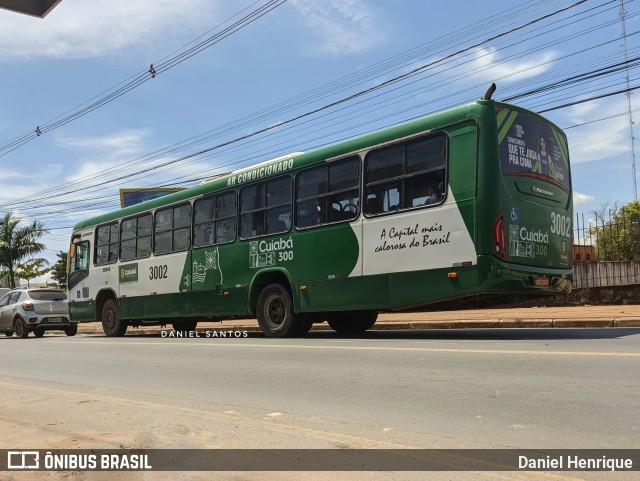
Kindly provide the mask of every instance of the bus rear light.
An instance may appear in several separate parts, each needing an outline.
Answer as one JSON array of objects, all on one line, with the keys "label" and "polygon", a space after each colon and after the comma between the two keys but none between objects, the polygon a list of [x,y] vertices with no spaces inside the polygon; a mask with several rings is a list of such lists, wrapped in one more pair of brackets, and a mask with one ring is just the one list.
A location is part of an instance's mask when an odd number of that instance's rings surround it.
[{"label": "bus rear light", "polygon": [[507,255],[506,248],[506,243],[504,227],[504,218],[503,211],[502,210],[494,220],[493,231],[493,245],[494,255],[502,259],[506,259]]},{"label": "bus rear light", "polygon": [[457,272],[449,272],[448,274],[448,278],[453,279],[457,278],[458,275]]}]

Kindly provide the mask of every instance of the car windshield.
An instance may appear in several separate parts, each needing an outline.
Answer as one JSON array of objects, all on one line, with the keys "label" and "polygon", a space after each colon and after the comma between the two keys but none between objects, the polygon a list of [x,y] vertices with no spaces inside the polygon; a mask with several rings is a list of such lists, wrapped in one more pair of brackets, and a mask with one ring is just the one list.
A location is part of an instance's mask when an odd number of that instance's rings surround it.
[{"label": "car windshield", "polygon": [[54,290],[40,290],[36,291],[28,291],[29,297],[34,300],[45,301],[58,301],[67,299],[66,293],[64,291]]}]

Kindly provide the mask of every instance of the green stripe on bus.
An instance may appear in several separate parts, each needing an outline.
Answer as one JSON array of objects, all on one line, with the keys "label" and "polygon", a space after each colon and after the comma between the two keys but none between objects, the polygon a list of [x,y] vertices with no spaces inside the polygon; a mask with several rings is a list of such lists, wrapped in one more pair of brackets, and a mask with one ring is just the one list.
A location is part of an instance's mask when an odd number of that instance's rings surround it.
[{"label": "green stripe on bus", "polygon": [[511,112],[501,129],[499,133],[498,140],[498,144],[501,144],[506,136],[513,123],[517,117],[518,113],[516,111],[512,111],[514,112]]},{"label": "green stripe on bus", "polygon": [[512,110],[507,109],[503,109],[498,112],[497,117],[497,130],[499,131],[501,128],[502,123],[503,123],[507,116],[511,111]]}]

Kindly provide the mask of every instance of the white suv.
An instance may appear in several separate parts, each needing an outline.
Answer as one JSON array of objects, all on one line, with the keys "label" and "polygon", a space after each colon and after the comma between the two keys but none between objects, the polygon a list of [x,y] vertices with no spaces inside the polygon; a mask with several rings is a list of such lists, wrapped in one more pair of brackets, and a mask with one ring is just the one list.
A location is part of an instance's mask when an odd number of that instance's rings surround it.
[{"label": "white suv", "polygon": [[59,289],[41,288],[26,289],[22,288],[12,290],[0,299],[0,332],[4,332],[8,336],[12,336],[14,332],[19,338],[27,338],[31,330],[36,337],[42,337],[46,330],[63,330],[67,336],[74,336],[77,332],[77,323],[70,322],[66,291]]}]

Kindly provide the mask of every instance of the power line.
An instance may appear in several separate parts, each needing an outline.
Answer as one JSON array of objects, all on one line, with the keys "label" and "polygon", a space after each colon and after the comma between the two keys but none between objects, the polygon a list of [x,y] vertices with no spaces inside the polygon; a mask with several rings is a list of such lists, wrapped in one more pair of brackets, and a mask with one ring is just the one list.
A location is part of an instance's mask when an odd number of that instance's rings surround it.
[{"label": "power line", "polygon": [[14,151],[34,139],[42,135],[78,119],[97,109],[106,105],[162,73],[176,66],[234,33],[244,28],[284,3],[288,0],[269,0],[266,4],[259,7],[224,29],[185,51],[166,60],[160,62],[156,65],[152,64],[147,70],[142,71],[124,83],[118,84],[117,88],[108,90],[108,94],[103,96],[86,106],[73,109],[72,113],[63,117],[38,125],[33,132],[24,134],[0,145],[0,158]]},{"label": "power line", "polygon": [[[571,5],[561,8],[520,25],[492,36],[425,64],[368,88],[293,117],[278,123],[215,145],[187,155],[168,161],[156,166],[144,170],[146,172],[189,159],[256,136],[321,112],[364,96],[406,79],[464,53],[535,24],[576,7],[586,2],[586,0],[579,0]],[[40,201],[58,197],[58,193],[35,198],[31,196],[29,201]],[[109,184],[128,178],[130,175],[121,175],[103,183],[102,185]],[[92,187],[80,187],[69,191],[64,194],[72,194],[86,190]]]},{"label": "power line", "polygon": [[[161,149],[144,157],[140,157],[131,161],[127,161],[126,163],[111,167],[111,170],[123,168],[127,170],[130,170],[137,165],[159,158],[163,153],[164,155],[182,150],[188,146],[194,146],[202,142],[206,135],[211,138],[210,132],[197,136],[164,149]],[[584,17],[588,13],[594,11],[611,3],[610,1],[606,3],[595,7],[582,12],[579,12],[570,18]],[[102,176],[105,172],[86,177],[80,180],[75,179],[72,184],[77,186],[80,183],[87,182]],[[234,128],[217,128],[218,136],[223,133],[228,133],[241,127],[243,125],[239,125],[236,121]],[[480,30],[490,24],[486,21],[478,26],[476,26],[468,30],[472,32]],[[38,194],[29,197],[29,199],[23,199],[20,203],[28,202],[39,199]],[[515,9],[510,12],[508,16],[502,16],[506,19],[509,19],[515,16],[519,11]],[[50,192],[59,191],[67,186],[63,185],[49,189],[47,190]],[[132,173],[133,176],[147,173],[147,169]],[[457,35],[456,31],[448,36],[445,36],[445,40],[449,37],[455,38]],[[536,7],[549,2],[539,2],[535,7]],[[160,165],[160,169],[166,168],[166,166]],[[529,7],[523,11],[531,10]],[[249,123],[243,123],[244,127]],[[532,32],[540,29],[533,29]],[[576,22],[574,20],[569,25]],[[557,21],[551,23],[553,24],[557,23]],[[462,34],[463,36],[469,34]],[[424,44],[426,45],[430,45],[434,42],[430,44]],[[492,20],[494,17],[490,17]],[[254,118],[254,124],[255,122],[255,116]],[[234,125],[233,123],[228,125]],[[157,173],[160,170],[156,170]],[[68,185],[72,185],[69,182]],[[390,92],[391,90],[386,91]]]},{"label": "power line", "polygon": [[640,85],[633,87],[603,94],[572,102],[564,104],[543,110],[540,110],[539,113],[543,113],[552,111],[568,107],[595,100],[608,97],[635,90],[640,88]]},{"label": "power line", "polygon": [[[350,126],[349,129],[353,130],[353,129],[364,126],[369,125],[375,121],[375,120],[379,120],[385,118],[391,117],[393,115],[399,115],[398,110],[389,114],[384,115],[380,117],[371,121],[367,121],[357,126]],[[54,216],[60,212],[57,206],[59,205],[57,201],[54,207],[48,214],[54,215]],[[328,142],[326,135],[321,135],[311,140],[319,140],[322,142]],[[148,176],[150,172],[149,170],[145,169],[139,173],[143,173]],[[70,209],[66,212],[73,212],[77,213],[80,212],[76,209]],[[346,111],[347,107],[345,105],[339,109]],[[419,107],[415,106],[410,109],[405,109],[405,112]],[[379,106],[374,106],[373,110],[378,110]],[[203,180],[201,179],[188,179],[194,181]],[[329,135],[334,135],[337,133],[334,131]],[[308,139],[304,141],[308,144],[309,140]],[[329,114],[323,114],[321,118]],[[167,167],[169,166],[160,166],[160,168]],[[450,94],[450,96],[455,96],[455,92],[454,94]],[[69,205],[70,204],[75,201],[69,201]],[[113,205],[113,202],[110,202],[109,205]],[[91,186],[91,188],[95,188],[97,186]],[[425,105],[428,103],[423,103],[421,105]],[[59,195],[65,195],[64,191],[63,193]],[[104,195],[100,198],[106,198]],[[450,97],[448,96],[440,98],[445,98]],[[369,106],[367,109],[372,110]],[[115,207],[111,207],[110,209],[117,208]],[[354,110],[350,109],[350,113]],[[105,207],[108,203],[104,203]],[[391,92],[391,89],[386,90]],[[241,161],[231,162],[236,163]],[[342,133],[345,130],[341,130]],[[242,145],[248,145],[247,143]],[[136,173],[132,174],[136,176]],[[374,97],[368,97],[371,98],[376,98]],[[196,159],[195,155],[193,158]],[[169,185],[174,185],[172,184],[166,184]],[[516,85],[521,85],[520,83]],[[539,95],[535,97],[537,98],[539,96]],[[351,108],[353,105],[351,103]],[[306,120],[303,124],[307,122]],[[156,152],[161,152],[160,150]],[[170,165],[175,165],[174,163]],[[157,168],[154,172],[158,170]],[[396,101],[389,103],[390,104]],[[153,175],[153,173],[150,174]],[[470,89],[465,89],[468,90]],[[459,93],[461,92],[456,92]],[[399,111],[402,112],[404,111]],[[95,207],[94,210],[95,212]]]}]

